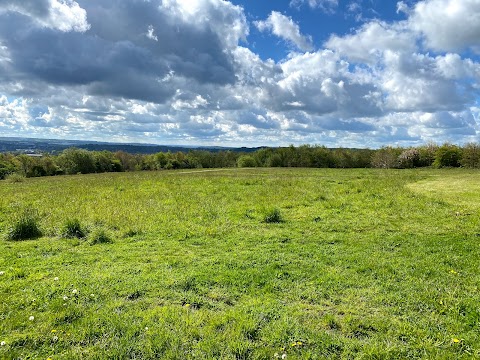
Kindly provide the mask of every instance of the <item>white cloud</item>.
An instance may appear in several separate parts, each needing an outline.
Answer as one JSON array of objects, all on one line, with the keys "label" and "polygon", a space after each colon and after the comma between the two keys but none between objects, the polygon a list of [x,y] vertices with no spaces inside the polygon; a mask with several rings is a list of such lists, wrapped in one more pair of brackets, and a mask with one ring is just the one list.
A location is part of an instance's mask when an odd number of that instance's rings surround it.
[{"label": "white cloud", "polygon": [[309,51],[313,49],[312,43],[312,39],[310,36],[301,34],[300,27],[291,18],[273,10],[272,12],[265,21],[258,21],[254,22],[255,26],[261,31],[271,31],[275,35],[283,39],[297,47],[299,49],[305,51]]},{"label": "white cloud", "polygon": [[78,32],[84,32],[90,29],[90,25],[87,20],[87,13],[76,1],[70,0],[38,0],[37,4],[30,0],[24,1],[0,0],[0,12],[5,11],[14,11],[32,17],[37,22],[43,26],[48,28],[55,29],[65,32],[73,31]]},{"label": "white cloud", "polygon": [[299,7],[303,5],[303,4],[307,4],[310,8],[314,9],[317,8],[322,10],[328,13],[334,12],[334,11],[338,6],[338,0],[291,0],[290,2],[290,6],[293,7]]},{"label": "white cloud", "polygon": [[401,25],[390,25],[383,22],[374,21],[364,25],[353,34],[342,37],[334,35],[326,42],[325,46],[354,61],[364,62],[370,64],[377,62],[382,57],[384,52],[388,50],[403,52],[413,52],[415,49],[415,39],[410,32]]},{"label": "white cloud", "polygon": [[426,46],[434,50],[441,51],[461,51],[469,48],[473,48],[479,50],[480,44],[480,1],[476,0],[425,0],[417,3],[411,12],[409,20],[409,26],[414,30],[423,35],[425,39]]}]

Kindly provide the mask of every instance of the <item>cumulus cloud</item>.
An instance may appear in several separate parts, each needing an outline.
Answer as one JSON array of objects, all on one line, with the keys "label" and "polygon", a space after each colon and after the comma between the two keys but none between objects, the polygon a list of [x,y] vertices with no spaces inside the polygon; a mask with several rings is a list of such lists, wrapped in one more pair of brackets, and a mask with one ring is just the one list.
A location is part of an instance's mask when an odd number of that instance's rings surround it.
[{"label": "cumulus cloud", "polygon": [[77,2],[72,0],[40,0],[36,1],[32,0],[19,1],[11,0],[0,0],[0,12],[15,12],[29,17],[40,25],[47,28],[56,29],[65,32],[71,31],[84,32],[88,30],[90,26],[87,20],[87,15],[85,9],[81,8]]},{"label": "cumulus cloud", "polygon": [[[409,19],[409,24],[411,28],[424,36],[426,46],[434,50],[441,51],[461,51],[470,48],[480,51],[480,2],[477,0],[425,0],[417,3],[412,10]],[[405,6],[402,6],[402,10],[405,11]]]},{"label": "cumulus cloud", "polygon": [[303,35],[298,24],[294,22],[291,18],[273,10],[265,21],[257,21],[253,24],[261,31],[271,31],[275,35],[285,40],[299,49],[305,51],[309,51],[313,49],[311,36]]},{"label": "cumulus cloud", "polygon": [[[1,134],[76,138],[180,144],[257,145],[286,145],[290,143],[320,143],[331,146],[379,146],[385,143],[414,144],[431,140],[436,141],[477,140],[479,116],[480,65],[477,58],[467,56],[460,49],[474,49],[479,39],[470,34],[479,27],[467,18],[468,27],[459,21],[458,46],[453,47],[453,40],[434,35],[437,19],[426,16],[455,3],[445,0],[424,0],[411,7],[399,3],[398,9],[405,13],[406,19],[399,22],[368,21],[348,35],[332,35],[322,49],[314,50],[313,42],[290,17],[273,11],[266,20],[253,23],[260,31],[269,31],[303,52],[292,52],[281,61],[263,60],[249,44],[249,26],[243,8],[223,0],[152,0],[148,1],[46,0],[0,0],[0,130]],[[474,2],[466,0],[455,8],[463,14],[469,9],[472,19],[479,13]],[[295,3],[318,7],[337,3],[312,1]],[[457,18],[454,10],[449,16]]]}]

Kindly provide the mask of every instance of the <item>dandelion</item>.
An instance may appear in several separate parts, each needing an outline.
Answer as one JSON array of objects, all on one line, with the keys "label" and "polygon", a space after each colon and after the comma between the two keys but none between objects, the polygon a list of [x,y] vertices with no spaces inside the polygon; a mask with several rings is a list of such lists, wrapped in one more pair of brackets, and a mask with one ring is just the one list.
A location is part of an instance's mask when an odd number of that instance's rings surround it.
[{"label": "dandelion", "polygon": [[297,346],[297,345],[296,341],[295,343],[292,343],[291,346],[293,347]]},{"label": "dandelion", "polygon": [[459,273],[458,272],[452,269],[451,271],[450,269],[450,273],[455,275]]},{"label": "dandelion", "polygon": [[184,305],[186,306],[184,307],[188,308],[192,305],[188,303]]},{"label": "dandelion", "polygon": [[78,290],[77,289],[73,289],[72,292],[72,294],[76,295],[78,292]]},{"label": "dandelion", "polygon": [[50,333],[55,333],[57,331],[54,329],[50,331],[52,332]]},{"label": "dandelion", "polygon": [[55,277],[54,280],[55,281],[59,281],[59,277]]},{"label": "dandelion", "polygon": [[30,321],[34,321],[35,317],[34,319],[34,316],[30,316],[29,319]]},{"label": "dandelion", "polygon": [[0,346],[5,346],[6,344],[6,342],[5,341],[1,341]]},{"label": "dandelion", "polygon": [[453,343],[459,343],[460,341],[460,339],[456,338],[454,338],[452,339]]},{"label": "dandelion", "polygon": [[304,344],[300,341],[298,341],[297,344],[297,346],[301,346]]}]

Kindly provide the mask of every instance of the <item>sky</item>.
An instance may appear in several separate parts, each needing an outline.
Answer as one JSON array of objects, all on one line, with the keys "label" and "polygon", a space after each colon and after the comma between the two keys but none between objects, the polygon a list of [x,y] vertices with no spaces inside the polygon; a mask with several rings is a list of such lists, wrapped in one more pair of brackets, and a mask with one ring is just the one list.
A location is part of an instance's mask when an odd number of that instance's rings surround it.
[{"label": "sky", "polygon": [[383,146],[415,146],[431,142],[463,144],[480,140],[480,0],[101,0],[0,0],[0,136],[6,136],[203,146],[278,146],[310,144],[338,147],[377,148]]}]

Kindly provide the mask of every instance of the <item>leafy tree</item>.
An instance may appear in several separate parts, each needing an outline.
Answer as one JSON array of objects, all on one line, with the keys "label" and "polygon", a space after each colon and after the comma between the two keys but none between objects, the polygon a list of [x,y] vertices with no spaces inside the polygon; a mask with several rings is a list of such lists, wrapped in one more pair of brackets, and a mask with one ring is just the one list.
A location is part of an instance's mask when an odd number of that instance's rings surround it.
[{"label": "leafy tree", "polygon": [[248,155],[243,155],[238,158],[237,163],[238,167],[244,168],[245,167],[256,167],[256,165],[257,165],[255,160],[252,156]]},{"label": "leafy tree", "polygon": [[437,168],[448,167],[460,167],[461,163],[462,155],[462,150],[458,146],[446,143],[437,149],[435,156],[435,159],[432,165]]},{"label": "leafy tree", "polygon": [[467,143],[463,148],[463,152],[461,161],[461,165],[468,168],[480,168],[480,145],[475,143]]}]

